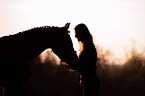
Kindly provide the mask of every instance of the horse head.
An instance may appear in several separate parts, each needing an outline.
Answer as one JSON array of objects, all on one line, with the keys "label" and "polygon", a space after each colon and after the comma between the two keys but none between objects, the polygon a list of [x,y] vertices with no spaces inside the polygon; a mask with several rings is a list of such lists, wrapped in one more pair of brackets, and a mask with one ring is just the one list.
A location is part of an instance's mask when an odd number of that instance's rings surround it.
[{"label": "horse head", "polygon": [[56,40],[56,44],[53,45],[52,49],[55,54],[60,58],[62,62],[64,62],[69,65],[70,68],[76,70],[78,70],[79,67],[77,66],[79,66],[78,59],[77,55],[73,47],[73,44],[69,34],[68,28],[69,28],[70,23],[67,23],[64,27],[58,28],[56,30],[59,36],[58,37]]}]

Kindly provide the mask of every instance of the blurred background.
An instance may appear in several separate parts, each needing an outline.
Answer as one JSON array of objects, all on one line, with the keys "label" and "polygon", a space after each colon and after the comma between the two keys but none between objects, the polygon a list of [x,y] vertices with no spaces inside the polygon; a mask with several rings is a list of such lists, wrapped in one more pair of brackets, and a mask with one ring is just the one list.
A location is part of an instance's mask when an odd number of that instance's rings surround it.
[{"label": "blurred background", "polygon": [[[13,34],[27,30],[36,27],[48,25],[49,26],[64,26],[68,22],[72,23],[69,29],[71,31],[70,35],[74,43],[74,48],[79,55],[79,45],[74,35],[74,28],[77,24],[81,23],[85,23],[88,27],[90,31],[93,36],[94,41],[98,54],[97,73],[101,81],[101,85],[100,96],[145,96],[145,64],[145,37],[144,39],[145,33],[145,1],[143,0],[70,0],[72,1],[66,0],[0,0],[0,37]],[[53,54],[50,49],[44,52],[39,56],[30,64],[31,76],[28,86],[27,94],[31,96],[75,96],[77,91],[78,77],[78,72],[73,72],[66,68],[66,66],[61,63],[59,58],[54,54]]]},{"label": "blurred background", "polygon": [[[109,50],[105,51],[101,47],[97,46],[96,46],[98,53],[97,72],[96,72],[99,77],[101,83],[100,96],[144,96],[145,94],[145,56],[144,52],[140,53],[138,53],[136,49],[133,46],[132,48],[128,54],[131,57],[126,57],[127,59],[123,65],[119,65],[114,62],[110,62],[109,59],[111,55]],[[55,56],[51,51],[52,50],[46,50],[47,55],[46,53],[42,60],[42,54],[38,57],[30,64],[31,76],[30,80],[29,81],[28,88],[27,92],[28,96],[76,96],[77,92],[77,86],[79,77],[78,73],[74,71],[70,71],[65,65],[61,63],[57,63],[57,60]]]}]

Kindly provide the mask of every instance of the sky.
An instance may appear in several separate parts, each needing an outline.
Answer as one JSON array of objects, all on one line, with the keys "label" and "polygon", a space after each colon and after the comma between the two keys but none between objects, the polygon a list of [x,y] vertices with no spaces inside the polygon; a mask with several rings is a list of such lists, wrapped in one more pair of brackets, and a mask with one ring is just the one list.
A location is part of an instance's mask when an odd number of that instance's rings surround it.
[{"label": "sky", "polygon": [[[71,33],[72,40],[76,43],[76,40],[74,36],[74,28],[77,24],[82,23],[86,24],[88,27],[94,39],[94,43],[104,48],[105,49],[112,51],[114,53],[114,57],[111,58],[119,58],[120,62],[125,60],[125,51],[129,51],[132,45],[131,42],[135,40],[136,48],[140,51],[145,49],[145,42],[144,44],[145,38],[144,39],[145,33],[145,1],[143,0],[0,0],[0,37],[11,34],[14,34],[29,29],[36,27],[48,25],[49,26],[58,26],[60,27],[65,25],[65,23],[70,22],[71,24],[69,29]],[[73,44],[75,46],[78,44]]]}]

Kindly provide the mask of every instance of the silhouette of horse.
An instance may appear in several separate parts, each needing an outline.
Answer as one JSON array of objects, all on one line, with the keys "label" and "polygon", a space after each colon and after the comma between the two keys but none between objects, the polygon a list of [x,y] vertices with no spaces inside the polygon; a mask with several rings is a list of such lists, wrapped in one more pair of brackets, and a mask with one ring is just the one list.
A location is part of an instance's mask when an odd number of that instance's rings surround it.
[{"label": "silhouette of horse", "polygon": [[51,27],[47,26],[34,28],[17,34],[8,36],[3,36],[5,37],[0,38],[0,87],[4,87],[6,89],[5,92],[5,96],[24,96],[25,91],[24,90],[26,86],[28,77],[29,77],[29,63],[34,59],[46,49],[48,48],[52,48],[52,49],[55,54],[59,56],[62,61],[67,63],[71,69],[78,69],[78,58],[75,51],[74,51],[72,42],[70,37],[68,33],[69,33],[68,29],[69,27],[69,23],[68,23],[63,27]]}]

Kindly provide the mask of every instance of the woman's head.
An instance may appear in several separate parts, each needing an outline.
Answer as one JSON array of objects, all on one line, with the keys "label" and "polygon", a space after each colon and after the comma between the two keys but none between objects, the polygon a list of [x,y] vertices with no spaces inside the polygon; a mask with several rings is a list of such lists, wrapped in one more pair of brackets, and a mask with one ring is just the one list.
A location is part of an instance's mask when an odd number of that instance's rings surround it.
[{"label": "woman's head", "polygon": [[75,35],[76,33],[75,37],[79,40],[77,41],[80,41],[84,43],[88,42],[92,42],[92,36],[89,31],[86,25],[84,24],[78,24],[75,28]]}]

